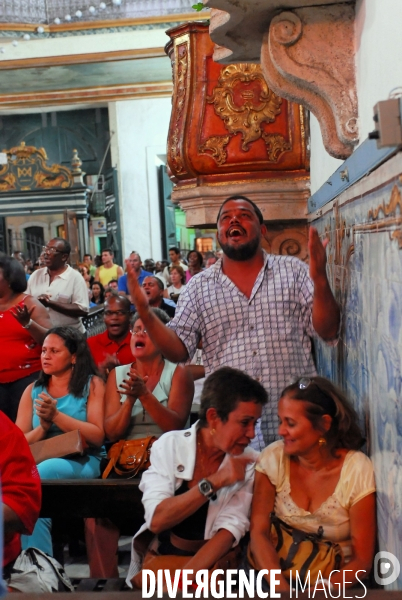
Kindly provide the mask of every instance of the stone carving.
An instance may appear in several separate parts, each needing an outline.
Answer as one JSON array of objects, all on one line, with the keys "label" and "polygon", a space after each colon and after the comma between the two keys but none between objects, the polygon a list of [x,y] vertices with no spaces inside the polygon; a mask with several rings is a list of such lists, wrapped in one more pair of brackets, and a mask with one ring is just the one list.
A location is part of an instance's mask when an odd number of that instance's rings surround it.
[{"label": "stone carving", "polygon": [[175,64],[175,81],[177,81],[176,92],[176,109],[175,122],[172,137],[172,142],[170,150],[170,158],[176,174],[185,174],[186,172],[181,152],[181,137],[180,133],[181,129],[181,119],[186,99],[187,88],[186,83],[188,67],[188,51],[187,42],[180,44],[177,48],[177,52]]},{"label": "stone carving", "polygon": [[10,190],[19,190],[23,191],[40,188],[45,189],[55,188],[59,187],[64,188],[70,188],[73,184],[73,178],[71,172],[68,168],[55,164],[50,166],[46,164],[48,159],[44,148],[37,148],[33,146],[26,146],[25,142],[21,142],[20,146],[14,147],[9,150],[2,150],[7,154],[8,162],[0,170],[0,190],[4,192]]},{"label": "stone carving", "polygon": [[286,141],[284,137],[278,134],[267,134],[262,128],[263,123],[273,123],[281,111],[282,99],[270,90],[264,78],[259,65],[253,64],[232,64],[222,69],[218,80],[218,84],[213,90],[212,94],[206,98],[207,103],[213,104],[216,115],[222,119],[230,136],[211,136],[198,148],[201,153],[211,152],[214,159],[218,165],[223,165],[227,159],[227,154],[224,149],[234,135],[240,133],[242,138],[241,148],[246,153],[249,149],[251,144],[261,138],[266,142],[269,162],[276,162],[283,153],[292,149],[291,143]]},{"label": "stone carving", "polygon": [[307,238],[304,232],[292,229],[276,235],[271,242],[271,253],[288,256],[295,256],[304,261],[307,261],[308,257],[307,246]]},{"label": "stone carving", "polygon": [[264,74],[269,84],[275,92],[292,101],[300,102],[315,114],[320,123],[324,144],[328,152],[334,157],[345,159],[352,153],[354,145],[358,142],[357,109],[357,98],[355,78],[353,35],[354,21],[354,8],[349,5],[336,5],[334,6],[307,8],[283,12],[273,18],[269,30],[264,37],[261,55],[261,62]]},{"label": "stone carving", "polygon": [[354,58],[354,0],[271,0],[264,2],[257,0],[204,0],[204,4],[211,8],[210,34],[215,44],[214,60],[223,63],[261,60],[264,74],[268,84],[276,94],[301,104],[313,112],[319,120],[326,150],[334,157],[344,159],[349,156],[358,140],[357,101]]}]

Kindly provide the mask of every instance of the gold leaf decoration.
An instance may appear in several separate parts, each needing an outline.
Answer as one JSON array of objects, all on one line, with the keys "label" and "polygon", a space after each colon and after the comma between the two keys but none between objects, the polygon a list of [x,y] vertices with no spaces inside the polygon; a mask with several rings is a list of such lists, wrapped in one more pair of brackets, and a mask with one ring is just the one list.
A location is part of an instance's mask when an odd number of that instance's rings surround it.
[{"label": "gold leaf decoration", "polygon": [[205,143],[199,147],[199,153],[206,153],[210,151],[212,156],[218,165],[222,165],[226,162],[227,158],[227,154],[224,148],[229,143],[231,135],[227,135],[225,136],[213,136],[209,137]]},{"label": "gold leaf decoration", "polygon": [[270,162],[277,162],[283,153],[291,150],[292,148],[291,144],[285,140],[283,136],[279,134],[268,134],[263,132],[262,137],[266,143],[268,158]]}]

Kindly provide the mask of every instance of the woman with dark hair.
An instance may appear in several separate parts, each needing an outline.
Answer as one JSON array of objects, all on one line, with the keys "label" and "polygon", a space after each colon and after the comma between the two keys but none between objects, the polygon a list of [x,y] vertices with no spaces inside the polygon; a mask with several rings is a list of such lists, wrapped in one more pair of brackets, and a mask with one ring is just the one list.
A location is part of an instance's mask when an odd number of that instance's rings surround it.
[{"label": "woman with dark hair", "polygon": [[[103,420],[104,412],[104,381],[96,375],[96,368],[83,334],[71,327],[56,327],[49,331],[43,343],[41,359],[42,363],[42,371],[37,381],[27,387],[22,396],[16,423],[24,433],[29,444],[75,430],[79,429],[89,448],[86,455],[68,458],[54,458],[46,460],[37,466],[41,479],[66,479],[95,478],[100,476],[100,460],[105,455],[102,445],[104,438]],[[32,536],[24,536],[24,547],[34,546],[52,555],[51,533],[51,519],[39,519]]]},{"label": "woman with dark hair", "polygon": [[267,393],[259,383],[241,371],[227,367],[222,367],[209,376],[205,382],[201,398],[200,419],[189,430],[168,432],[153,444],[151,455],[151,466],[143,475],[140,485],[145,512],[145,522],[133,540],[131,563],[127,579],[129,585],[140,585],[140,577],[135,577],[143,566],[139,546],[142,534],[149,530],[158,537],[157,552],[161,555],[176,555],[184,557],[182,568],[197,570],[210,568],[234,547],[236,547],[248,528],[256,452],[247,447],[254,436],[256,422],[261,416],[262,407],[267,401]]},{"label": "woman with dark hair", "polygon": [[195,250],[190,250],[187,255],[187,259],[189,267],[186,273],[186,283],[195,275],[202,271],[203,261],[203,257],[200,252]]},{"label": "woman with dark hair", "polygon": [[[261,454],[256,469],[250,532],[251,536],[249,558],[253,569],[281,569],[281,564],[271,537],[280,520],[288,526],[309,534],[322,532],[322,539],[339,544],[342,551],[340,568],[327,583],[329,587],[344,583],[347,587],[366,577],[371,569],[376,535],[375,502],[375,486],[372,462],[359,449],[364,441],[357,422],[357,415],[341,391],[326,379],[317,376],[312,378],[303,377],[283,390],[278,406],[279,424],[278,434],[284,439],[268,446]],[[282,568],[280,591],[289,591],[289,582],[283,575]],[[291,578],[295,582],[295,571]]]},{"label": "woman with dark hair", "polygon": [[105,291],[104,287],[100,281],[93,281],[92,285],[91,286],[92,296],[91,301],[94,305],[103,304],[105,299],[104,295]]},{"label": "woman with dark hair", "polygon": [[15,423],[21,396],[27,385],[36,379],[41,368],[40,358],[42,342],[48,329],[51,329],[51,322],[46,309],[40,302],[31,296],[24,293],[27,287],[26,275],[23,267],[20,262],[5,255],[0,255],[0,345],[2,349],[0,365],[0,409]]}]

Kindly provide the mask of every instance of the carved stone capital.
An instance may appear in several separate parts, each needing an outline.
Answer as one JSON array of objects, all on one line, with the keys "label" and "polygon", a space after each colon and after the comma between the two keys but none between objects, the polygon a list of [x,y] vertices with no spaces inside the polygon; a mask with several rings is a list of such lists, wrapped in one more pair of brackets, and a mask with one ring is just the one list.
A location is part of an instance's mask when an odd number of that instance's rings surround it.
[{"label": "carved stone capital", "polygon": [[309,187],[309,181],[307,177],[301,177],[296,179],[282,179],[251,182],[247,181],[229,182],[219,185],[202,185],[177,188],[174,193],[174,200],[186,213],[186,227],[195,227],[215,226],[219,210],[223,201],[230,196],[239,193],[244,194],[258,205],[262,212],[265,222],[306,221],[306,202],[310,194]]},{"label": "carved stone capital", "polygon": [[354,58],[354,0],[271,0],[265,3],[254,0],[203,0],[206,5],[212,7],[210,33],[215,45],[214,60],[224,63],[249,60],[258,61],[257,49],[259,45],[264,76],[269,86],[276,94],[303,105],[316,115],[320,124],[325,147],[333,157],[344,159],[349,156],[358,140],[358,112]]},{"label": "carved stone capital", "polygon": [[355,78],[353,34],[354,36],[354,9],[349,5],[336,5],[328,7],[315,7],[283,12],[273,18],[268,31],[264,36],[261,54],[261,62],[264,74],[271,88],[278,94],[302,104],[314,113],[320,123],[324,144],[329,154],[337,158],[346,158],[352,153],[354,145],[358,142],[357,112],[358,108]]}]

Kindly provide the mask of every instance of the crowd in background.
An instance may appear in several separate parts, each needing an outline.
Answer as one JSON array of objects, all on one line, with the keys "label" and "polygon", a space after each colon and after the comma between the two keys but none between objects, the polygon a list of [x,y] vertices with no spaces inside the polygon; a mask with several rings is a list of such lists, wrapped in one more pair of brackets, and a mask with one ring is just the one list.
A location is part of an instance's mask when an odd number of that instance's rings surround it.
[{"label": "crowd in background", "polygon": [[[134,250],[128,257],[125,270],[115,263],[112,249],[103,249],[99,262],[87,254],[77,269],[69,266],[70,242],[53,237],[40,254],[44,266],[29,273],[24,255],[0,256],[0,347],[7,349],[0,367],[0,409],[19,427],[30,445],[80,428],[88,448],[85,456],[50,458],[39,465],[40,478],[99,478],[106,454],[103,441],[132,440],[155,436],[150,466],[140,481],[146,520],[134,539],[127,585],[141,586],[141,568],[146,566],[147,555],[138,551],[137,543],[147,530],[156,536],[157,557],[180,557],[182,569],[218,569],[220,564],[239,566],[242,538],[250,528],[250,544],[243,549],[242,569],[268,570],[263,581],[269,586],[269,570],[281,568],[279,590],[289,591],[289,574],[277,540],[296,535],[325,543],[325,558],[318,564],[324,573],[337,573],[324,589],[345,581],[344,572],[352,571],[348,585],[356,585],[361,571],[369,572],[375,549],[375,487],[372,463],[359,449],[364,442],[355,411],[339,389],[327,380],[316,375],[311,349],[311,338],[318,337],[331,344],[339,339],[340,312],[327,279],[325,246],[314,227],[309,232],[310,266],[293,257],[268,255],[261,247],[266,229],[260,209],[248,198],[235,196],[224,201],[218,215],[218,238],[223,251],[220,257],[191,250],[184,260],[178,248],[169,249],[170,262],[145,260]],[[86,540],[92,577],[117,577],[117,544],[120,523],[87,519]],[[26,520],[18,513],[14,532],[23,533],[22,548],[35,547],[52,554],[50,519]],[[103,305],[104,332],[88,337],[83,322],[91,306]],[[208,374],[200,398],[199,420],[188,428],[194,397],[194,383]],[[6,552],[11,582],[13,577],[12,564],[22,547],[15,539],[12,553]]]}]

